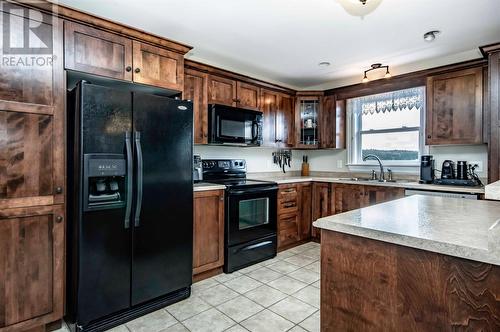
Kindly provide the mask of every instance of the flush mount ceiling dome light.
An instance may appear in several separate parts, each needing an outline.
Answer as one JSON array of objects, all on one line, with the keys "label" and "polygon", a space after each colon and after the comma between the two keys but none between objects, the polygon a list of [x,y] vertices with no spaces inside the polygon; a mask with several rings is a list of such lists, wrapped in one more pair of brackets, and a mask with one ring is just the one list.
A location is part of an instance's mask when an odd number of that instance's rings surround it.
[{"label": "flush mount ceiling dome light", "polygon": [[374,11],[380,4],[383,0],[336,0],[344,9],[347,13],[353,16],[357,16],[362,18],[367,15]]},{"label": "flush mount ceiling dome light", "polygon": [[331,65],[331,63],[327,61],[323,61],[321,62],[320,63],[319,61],[318,66],[322,68],[327,67]]},{"label": "flush mount ceiling dome light", "polygon": [[383,77],[387,79],[391,77],[391,75],[389,71],[389,66],[387,65],[383,65],[380,63],[374,63],[376,64],[372,64],[370,69],[364,71],[364,76],[362,80],[362,83],[367,83],[370,81],[367,76],[367,73],[373,70],[381,69],[385,68],[386,70],[385,76]]},{"label": "flush mount ceiling dome light", "polygon": [[442,32],[438,30],[431,30],[433,31],[426,32],[423,37],[425,41],[430,42],[434,41],[437,35],[438,35]]}]

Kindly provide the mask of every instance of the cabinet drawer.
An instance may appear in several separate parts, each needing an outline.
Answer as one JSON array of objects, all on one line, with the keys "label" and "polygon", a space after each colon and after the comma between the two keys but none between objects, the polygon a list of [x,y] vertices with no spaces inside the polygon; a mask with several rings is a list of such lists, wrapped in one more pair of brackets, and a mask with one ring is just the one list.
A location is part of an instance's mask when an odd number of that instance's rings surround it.
[{"label": "cabinet drawer", "polygon": [[298,211],[298,195],[297,186],[294,184],[287,185],[280,185],[278,195],[278,215],[293,213]]},{"label": "cabinet drawer", "polygon": [[289,184],[285,185],[279,185],[279,197],[282,197],[292,195],[297,195],[297,185],[295,184]]},{"label": "cabinet drawer", "polygon": [[294,213],[298,211],[298,202],[297,195],[294,196],[296,197],[292,197],[282,198],[278,199],[278,215],[293,213]]}]

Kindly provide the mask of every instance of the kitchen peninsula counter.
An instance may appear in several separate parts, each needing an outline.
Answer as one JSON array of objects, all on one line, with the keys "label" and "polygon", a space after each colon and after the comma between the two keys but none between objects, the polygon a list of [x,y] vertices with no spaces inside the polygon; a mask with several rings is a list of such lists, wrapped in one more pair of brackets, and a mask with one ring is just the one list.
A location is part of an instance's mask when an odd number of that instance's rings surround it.
[{"label": "kitchen peninsula counter", "polygon": [[321,230],[321,331],[359,330],[382,331],[431,331],[476,330],[495,331],[500,330],[500,221],[500,202],[480,201],[416,195],[320,219],[313,224]]}]

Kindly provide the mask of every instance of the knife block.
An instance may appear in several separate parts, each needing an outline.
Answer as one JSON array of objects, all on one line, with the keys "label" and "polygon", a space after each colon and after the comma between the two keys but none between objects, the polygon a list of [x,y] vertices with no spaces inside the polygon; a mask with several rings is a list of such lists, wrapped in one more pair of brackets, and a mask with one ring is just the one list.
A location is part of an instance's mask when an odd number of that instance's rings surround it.
[{"label": "knife block", "polygon": [[302,163],[301,172],[301,176],[309,176],[309,163],[305,162]]}]

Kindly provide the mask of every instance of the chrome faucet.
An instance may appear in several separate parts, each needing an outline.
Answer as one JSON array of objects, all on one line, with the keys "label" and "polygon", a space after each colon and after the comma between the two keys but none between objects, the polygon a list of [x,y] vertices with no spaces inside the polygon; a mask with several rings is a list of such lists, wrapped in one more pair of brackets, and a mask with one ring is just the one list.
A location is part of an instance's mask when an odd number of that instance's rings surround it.
[{"label": "chrome faucet", "polygon": [[385,182],[385,175],[383,166],[381,161],[379,157],[375,155],[371,154],[369,155],[365,155],[367,156],[363,157],[363,161],[365,161],[368,159],[373,159],[378,161],[380,167],[380,171],[379,182]]}]

